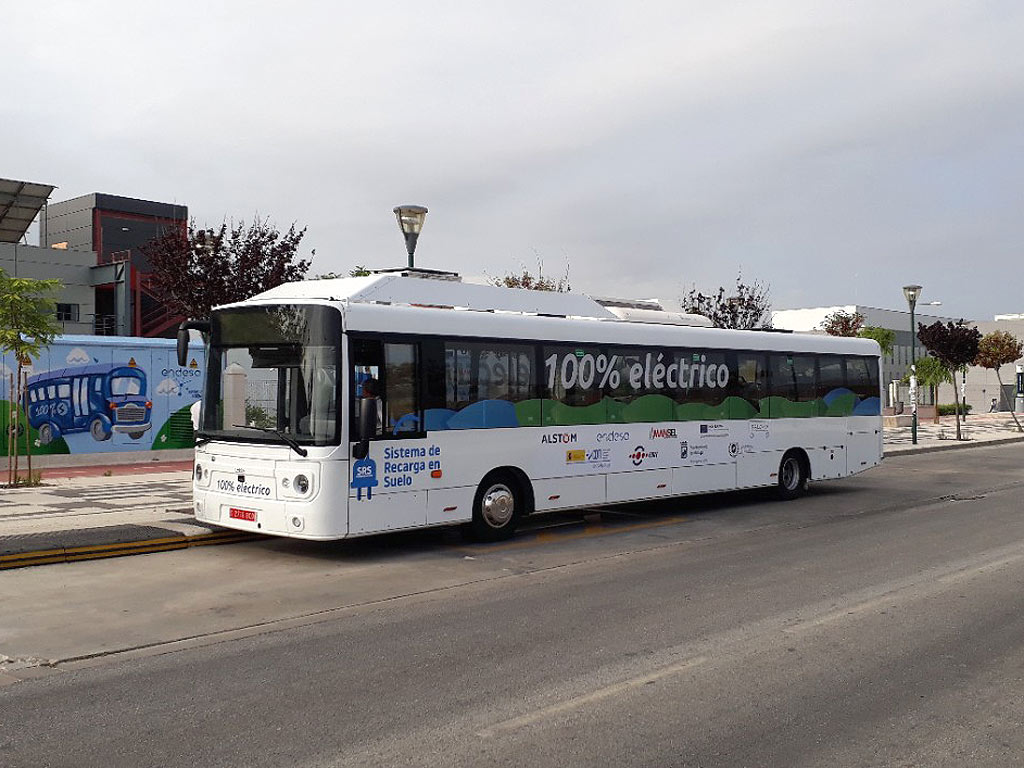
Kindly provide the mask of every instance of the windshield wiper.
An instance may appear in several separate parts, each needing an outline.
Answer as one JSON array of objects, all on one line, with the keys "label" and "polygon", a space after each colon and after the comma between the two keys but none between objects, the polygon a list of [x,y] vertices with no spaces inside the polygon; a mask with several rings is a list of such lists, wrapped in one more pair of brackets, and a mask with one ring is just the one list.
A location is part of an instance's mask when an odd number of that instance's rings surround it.
[{"label": "windshield wiper", "polygon": [[301,456],[306,458],[308,451],[300,446],[297,441],[283,433],[279,429],[249,425],[236,425],[231,426],[235,428],[252,429],[263,432],[275,434],[292,449]]},{"label": "windshield wiper", "polygon": [[195,446],[200,447],[205,444],[211,442],[212,436],[200,431],[195,431]]}]

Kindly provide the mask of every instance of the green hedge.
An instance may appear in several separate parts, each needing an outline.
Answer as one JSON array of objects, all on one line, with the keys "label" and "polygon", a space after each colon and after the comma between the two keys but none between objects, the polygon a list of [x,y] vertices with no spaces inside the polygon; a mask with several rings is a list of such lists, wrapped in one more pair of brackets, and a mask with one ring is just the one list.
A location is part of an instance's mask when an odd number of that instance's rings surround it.
[{"label": "green hedge", "polygon": [[[939,416],[946,416],[955,415],[956,411],[956,404],[941,404],[938,406]],[[960,403],[960,414],[969,413],[972,407],[970,404]]]}]

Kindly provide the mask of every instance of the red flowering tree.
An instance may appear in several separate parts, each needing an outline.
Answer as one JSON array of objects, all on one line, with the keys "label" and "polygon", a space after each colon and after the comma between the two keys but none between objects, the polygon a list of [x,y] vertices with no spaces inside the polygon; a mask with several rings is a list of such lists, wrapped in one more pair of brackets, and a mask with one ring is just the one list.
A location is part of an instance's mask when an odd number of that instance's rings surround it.
[{"label": "red flowering tree", "polygon": [[256,219],[251,223],[223,224],[218,228],[197,229],[193,219],[185,230],[176,228],[153,240],[143,249],[151,264],[154,289],[172,311],[191,318],[207,318],[212,307],[242,300],[281,284],[304,279],[315,253],[311,250],[307,259],[298,258],[298,250],[307,229],[297,229],[294,222],[284,234],[266,220]]}]

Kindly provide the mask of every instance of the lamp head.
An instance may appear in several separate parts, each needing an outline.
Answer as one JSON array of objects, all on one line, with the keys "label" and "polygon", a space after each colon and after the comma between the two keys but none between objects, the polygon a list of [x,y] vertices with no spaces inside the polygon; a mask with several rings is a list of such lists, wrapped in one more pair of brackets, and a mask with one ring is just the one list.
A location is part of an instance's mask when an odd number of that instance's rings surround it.
[{"label": "lamp head", "polygon": [[393,208],[403,235],[409,236],[413,234],[417,235],[421,232],[425,217],[428,211],[426,207],[415,205],[406,205]]},{"label": "lamp head", "polygon": [[908,285],[903,287],[904,294],[909,304],[913,307],[917,302],[922,290],[922,286],[918,285]]}]

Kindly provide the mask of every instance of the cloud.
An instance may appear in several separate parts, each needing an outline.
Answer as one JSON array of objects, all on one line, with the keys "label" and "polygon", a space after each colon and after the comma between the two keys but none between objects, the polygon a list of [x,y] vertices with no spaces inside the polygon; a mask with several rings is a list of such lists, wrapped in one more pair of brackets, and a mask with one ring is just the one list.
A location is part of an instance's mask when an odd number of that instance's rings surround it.
[{"label": "cloud", "polygon": [[180,389],[179,385],[173,378],[164,378],[158,385],[156,389],[156,393],[162,395],[171,395],[178,394]]},{"label": "cloud", "polygon": [[92,358],[85,350],[80,347],[74,347],[68,354],[66,358],[66,363],[70,365],[83,365],[91,362]]},{"label": "cloud", "polygon": [[[97,191],[187,204],[200,225],[261,213],[281,224],[309,225],[303,249],[317,248],[313,273],[406,263],[391,208],[408,201],[431,209],[416,254],[420,266],[493,276],[543,258],[547,272],[559,274],[568,260],[573,288],[603,295],[677,297],[694,282],[705,291],[730,284],[737,274],[771,283],[777,307],[859,303],[903,307],[900,285],[920,281],[954,313],[975,316],[1022,309],[1014,280],[990,280],[984,291],[963,291],[963,270],[988,277],[1012,273],[1019,255],[1019,214],[1024,188],[1024,5],[1017,3],[870,2],[653,0],[635,8],[613,2],[440,4],[348,4],[311,0],[285,18],[276,2],[229,0],[176,16],[144,3],[127,16],[113,0],[85,4],[14,3],[5,19],[11,71],[0,117],[7,176],[59,184],[55,201]],[[96,89],[79,61],[113,46],[127,62],[116,89]]]}]

